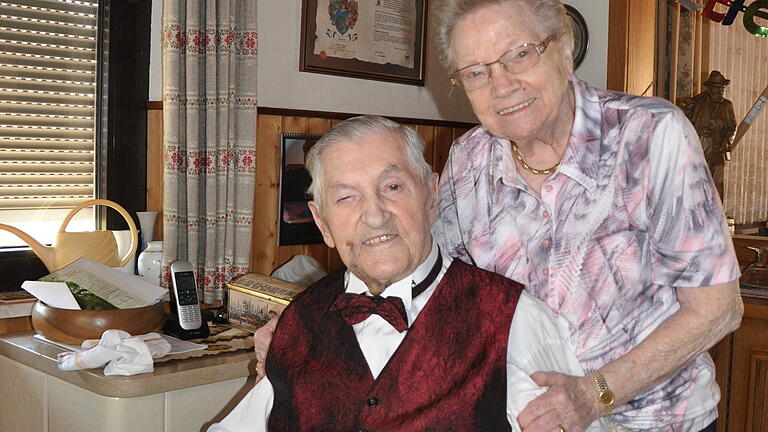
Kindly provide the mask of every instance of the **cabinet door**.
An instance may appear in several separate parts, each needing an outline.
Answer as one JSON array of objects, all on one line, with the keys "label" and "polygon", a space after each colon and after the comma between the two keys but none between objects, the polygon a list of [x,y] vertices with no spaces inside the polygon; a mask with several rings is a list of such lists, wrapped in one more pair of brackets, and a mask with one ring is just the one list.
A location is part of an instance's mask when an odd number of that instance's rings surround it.
[{"label": "cabinet door", "polygon": [[717,344],[708,351],[714,361],[716,372],[716,381],[720,389],[721,395],[721,399],[717,406],[718,414],[717,432],[727,432],[727,416],[730,394],[731,363],[733,342],[733,334],[729,334]]},{"label": "cabinet door", "polygon": [[727,419],[729,432],[768,432],[768,306],[745,304],[745,312],[741,327],[734,334],[732,366],[731,370],[730,405]]}]

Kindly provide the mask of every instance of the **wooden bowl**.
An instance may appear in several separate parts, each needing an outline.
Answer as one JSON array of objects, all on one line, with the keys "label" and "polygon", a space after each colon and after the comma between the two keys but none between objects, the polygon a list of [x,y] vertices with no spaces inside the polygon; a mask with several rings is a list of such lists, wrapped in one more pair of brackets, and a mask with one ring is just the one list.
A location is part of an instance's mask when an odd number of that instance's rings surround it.
[{"label": "wooden bowl", "polygon": [[63,343],[80,345],[85,339],[100,339],[103,332],[110,329],[124,330],[132,335],[140,335],[160,330],[167,319],[163,303],[162,301],[150,306],[127,309],[103,310],[71,310],[52,307],[38,300],[32,310],[32,325],[37,334],[41,335],[50,340]]}]

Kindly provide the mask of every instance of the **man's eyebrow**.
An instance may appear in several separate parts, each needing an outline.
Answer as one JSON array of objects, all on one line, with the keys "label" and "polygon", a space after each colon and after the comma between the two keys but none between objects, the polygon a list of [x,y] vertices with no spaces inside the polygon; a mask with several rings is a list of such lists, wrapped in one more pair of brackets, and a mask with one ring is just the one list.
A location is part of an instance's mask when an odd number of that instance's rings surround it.
[{"label": "man's eyebrow", "polygon": [[379,177],[382,177],[393,174],[393,173],[405,171],[402,168],[397,165],[393,164],[391,164],[380,173]]},{"label": "man's eyebrow", "polygon": [[335,184],[331,185],[329,189],[334,190],[354,189],[354,186],[351,185],[346,183],[333,183]]}]

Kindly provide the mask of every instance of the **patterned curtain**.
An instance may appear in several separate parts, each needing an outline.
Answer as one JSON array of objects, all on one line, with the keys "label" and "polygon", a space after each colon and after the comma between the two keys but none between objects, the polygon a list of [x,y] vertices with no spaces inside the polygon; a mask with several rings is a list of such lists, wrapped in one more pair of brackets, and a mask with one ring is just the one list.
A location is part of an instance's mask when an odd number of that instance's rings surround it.
[{"label": "patterned curtain", "polygon": [[164,208],[163,283],[170,283],[169,265],[176,259],[186,259],[196,267],[196,280],[204,302],[209,303],[223,299],[225,283],[234,277],[247,272],[250,258],[255,171],[257,31],[255,1],[227,0],[163,0],[163,19]]}]

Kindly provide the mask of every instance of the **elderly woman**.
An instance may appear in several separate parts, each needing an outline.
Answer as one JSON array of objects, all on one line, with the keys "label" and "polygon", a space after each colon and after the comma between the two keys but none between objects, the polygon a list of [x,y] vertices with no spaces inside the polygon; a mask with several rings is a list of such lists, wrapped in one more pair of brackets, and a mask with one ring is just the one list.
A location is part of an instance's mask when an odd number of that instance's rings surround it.
[{"label": "elderly woman", "polygon": [[613,421],[630,429],[662,431],[714,430],[719,395],[713,364],[706,350],[739,326],[743,309],[738,288],[739,270],[718,196],[708,171],[696,133],[681,111],[664,100],[598,90],[573,77],[573,36],[562,4],[556,0],[441,0],[433,3],[438,41],[454,85],[464,89],[481,124],[455,141],[441,179],[440,214],[433,230],[442,247],[452,255],[518,281],[568,321],[580,364],[589,373],[583,377],[547,372],[536,372],[531,378],[550,389],[529,404],[517,418],[524,431],[583,431],[592,420],[610,415]]}]

